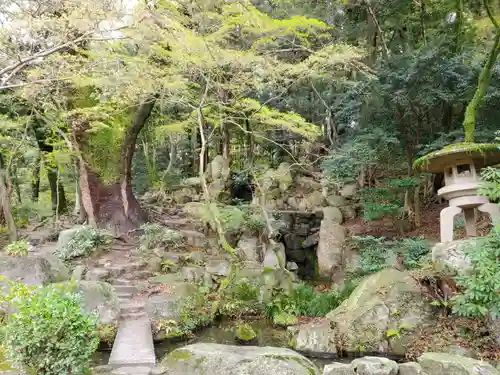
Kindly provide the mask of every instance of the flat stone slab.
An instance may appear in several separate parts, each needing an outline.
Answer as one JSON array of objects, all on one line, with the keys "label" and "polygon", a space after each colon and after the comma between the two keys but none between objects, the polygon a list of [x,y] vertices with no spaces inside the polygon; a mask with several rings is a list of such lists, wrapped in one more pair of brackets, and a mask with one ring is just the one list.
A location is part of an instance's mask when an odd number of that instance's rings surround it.
[{"label": "flat stone slab", "polygon": [[153,367],[156,362],[150,321],[148,317],[144,317],[138,319],[121,321],[119,326],[117,335],[114,343],[109,361],[109,364],[115,368],[122,367],[136,366]]}]

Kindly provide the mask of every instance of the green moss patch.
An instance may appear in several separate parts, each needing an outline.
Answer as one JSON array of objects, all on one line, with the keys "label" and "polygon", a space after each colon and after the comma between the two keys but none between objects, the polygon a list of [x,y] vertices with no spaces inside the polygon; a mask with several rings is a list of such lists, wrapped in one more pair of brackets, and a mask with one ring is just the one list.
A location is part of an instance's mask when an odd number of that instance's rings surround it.
[{"label": "green moss patch", "polygon": [[[470,157],[479,159],[480,157],[491,159],[490,164],[500,163],[500,144],[494,143],[484,144],[463,142],[461,143],[457,143],[446,146],[443,149],[432,152],[419,158],[414,161],[413,165],[415,169],[432,172],[441,171],[440,164],[442,164],[441,159],[445,159],[447,160],[451,159],[458,154],[462,153],[466,154]],[[437,170],[433,165],[438,164]]]},{"label": "green moss patch", "polygon": [[254,340],[257,336],[255,332],[251,326],[247,324],[240,324],[236,329],[236,338],[241,341],[245,342]]}]

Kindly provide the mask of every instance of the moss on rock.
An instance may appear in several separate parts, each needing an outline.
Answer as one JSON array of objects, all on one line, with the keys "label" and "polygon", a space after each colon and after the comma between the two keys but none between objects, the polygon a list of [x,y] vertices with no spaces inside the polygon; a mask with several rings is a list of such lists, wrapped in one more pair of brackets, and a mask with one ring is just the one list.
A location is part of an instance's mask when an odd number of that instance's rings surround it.
[{"label": "moss on rock", "polygon": [[247,324],[241,324],[237,326],[235,335],[237,340],[243,342],[249,342],[254,341],[257,337],[257,335],[251,326]]},{"label": "moss on rock", "polygon": [[436,173],[444,170],[445,166],[448,162],[460,157],[460,154],[465,154],[465,156],[478,160],[479,167],[500,163],[500,144],[494,143],[485,144],[464,142],[462,143],[456,143],[446,146],[439,150],[430,153],[419,158],[414,161],[413,165],[415,169]]}]

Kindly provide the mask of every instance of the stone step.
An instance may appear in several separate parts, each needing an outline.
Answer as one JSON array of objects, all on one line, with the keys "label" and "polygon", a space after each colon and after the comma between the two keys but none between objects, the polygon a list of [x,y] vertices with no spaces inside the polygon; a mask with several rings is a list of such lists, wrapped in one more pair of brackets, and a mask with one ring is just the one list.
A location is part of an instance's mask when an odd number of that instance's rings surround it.
[{"label": "stone step", "polygon": [[153,274],[154,273],[149,270],[139,270],[132,272],[121,275],[123,279],[132,280],[142,280],[147,279],[153,275]]},{"label": "stone step", "polygon": [[124,320],[135,320],[149,317],[147,313],[144,311],[141,311],[137,312],[120,313],[120,318]]},{"label": "stone step", "polygon": [[151,373],[151,368],[147,367],[142,367],[135,366],[131,367],[123,367],[117,368],[112,371],[111,375],[150,375]]},{"label": "stone step", "polygon": [[121,294],[122,293],[127,293],[134,294],[138,291],[136,286],[132,284],[133,285],[113,285],[116,292]]},{"label": "stone step", "polygon": [[133,298],[133,293],[127,292],[117,292],[116,294],[118,298],[118,299],[128,301]]},{"label": "stone step", "polygon": [[132,313],[136,313],[144,310],[146,306],[144,302],[126,302],[128,303],[121,304],[120,307],[120,312],[123,314]]},{"label": "stone step", "polygon": [[141,367],[147,367],[152,368],[155,364],[156,360],[150,321],[147,317],[133,320],[124,320],[120,321],[119,327],[109,360],[109,364],[115,368],[136,366]]},{"label": "stone step", "polygon": [[134,285],[133,281],[121,278],[116,278],[118,279],[113,279],[111,283],[115,286],[122,285],[127,286]]}]

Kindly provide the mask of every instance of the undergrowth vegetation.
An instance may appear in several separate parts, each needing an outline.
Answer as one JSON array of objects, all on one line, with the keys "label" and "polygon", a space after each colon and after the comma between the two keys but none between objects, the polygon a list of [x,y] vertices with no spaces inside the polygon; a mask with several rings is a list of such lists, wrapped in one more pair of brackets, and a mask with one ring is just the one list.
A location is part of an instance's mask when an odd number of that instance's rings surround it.
[{"label": "undergrowth vegetation", "polygon": [[94,252],[99,246],[107,243],[109,239],[104,233],[91,227],[82,227],[77,229],[73,236],[66,245],[58,248],[54,254],[61,259],[67,261],[77,257],[88,256]]},{"label": "undergrowth vegetation", "polygon": [[6,356],[16,368],[33,371],[40,375],[84,375],[88,374],[91,359],[98,346],[99,340],[96,329],[97,325],[97,315],[83,313],[81,296],[73,292],[71,285],[52,285],[40,287],[32,287],[18,283],[12,283],[6,296],[2,298],[2,302],[9,303],[14,312],[7,317],[4,335],[4,341]]},{"label": "undergrowth vegetation", "polygon": [[141,226],[140,229],[144,232],[140,237],[141,248],[148,250],[159,248],[175,248],[179,247],[182,243],[182,235],[177,231],[166,228],[156,223],[149,223]]},{"label": "undergrowth vegetation", "polygon": [[353,241],[352,246],[358,250],[360,258],[356,268],[349,271],[356,275],[365,275],[377,272],[396,263],[399,256],[402,260],[405,267],[410,269],[420,267],[421,263],[430,252],[430,244],[423,237],[409,238],[405,238],[401,240],[389,240],[383,237],[367,236],[353,236]]}]

